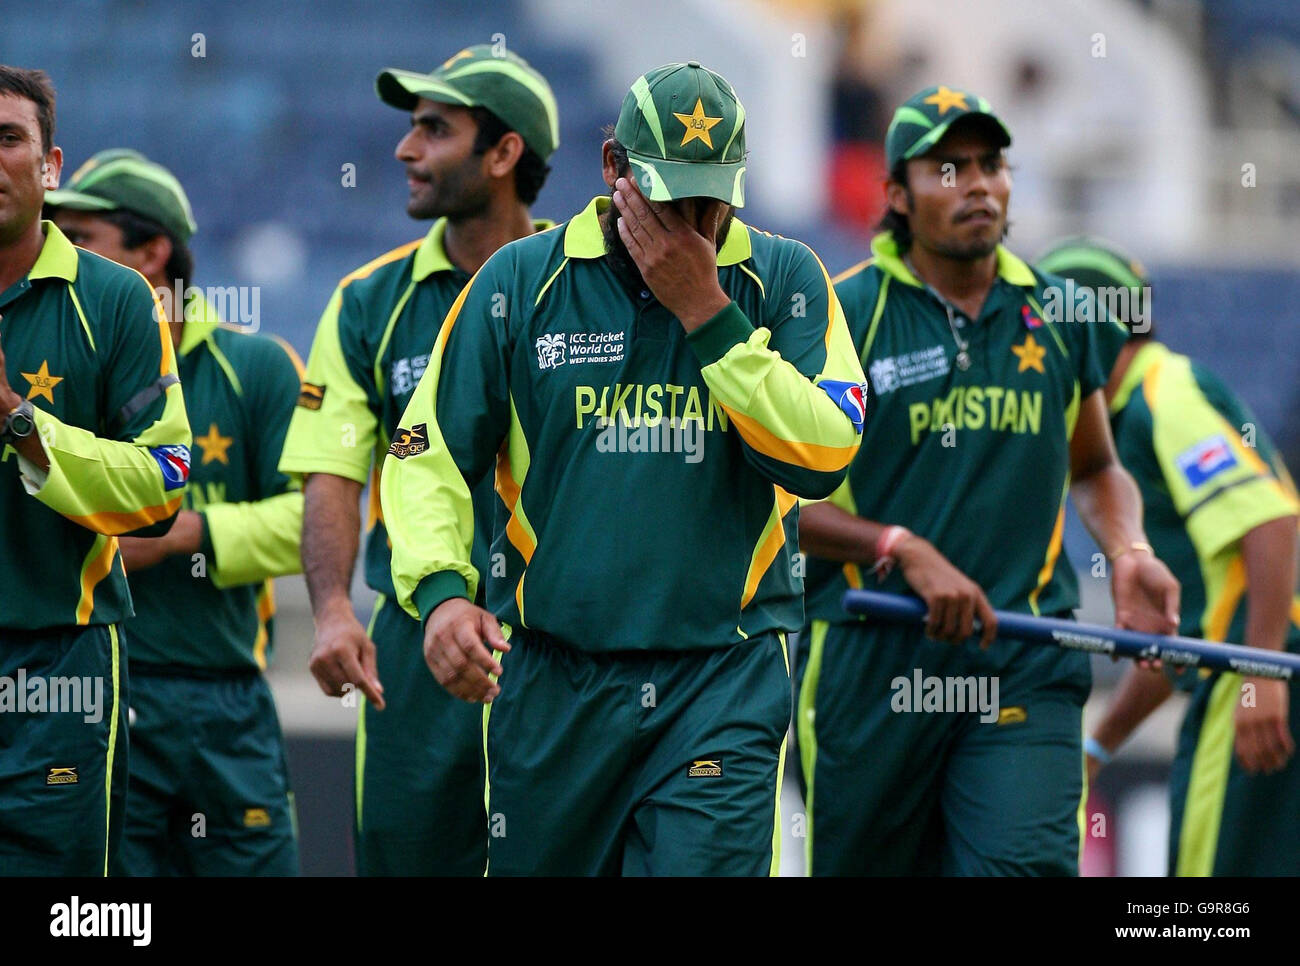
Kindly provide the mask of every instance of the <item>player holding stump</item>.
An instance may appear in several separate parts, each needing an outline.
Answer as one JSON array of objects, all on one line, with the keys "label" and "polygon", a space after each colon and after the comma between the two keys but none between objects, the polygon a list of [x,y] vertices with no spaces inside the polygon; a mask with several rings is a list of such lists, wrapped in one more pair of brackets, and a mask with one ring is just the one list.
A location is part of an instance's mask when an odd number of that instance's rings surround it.
[{"label": "player holding stump", "polygon": [[[384,254],[343,279],[321,318],[281,465],[285,471],[308,473],[302,555],[317,630],[310,669],[326,694],[364,693],[356,739],[356,840],[358,872],[370,875],[481,875],[487,858],[479,716],[436,686],[422,660],[420,627],[395,602],[390,567],[389,534],[379,507],[379,461],[398,435],[398,421],[430,358],[439,323],[473,274],[499,246],[550,225],[532,221],[528,210],[545,181],[559,135],[557,106],[546,80],[517,55],[496,56],[488,44],[462,50],[429,75],[390,69],[379,75],[376,89],[383,102],[410,113],[411,129],[395,149],[411,186],[408,215],[436,219],[426,237]],[[372,484],[365,580],[380,596],[368,632],[352,610],[349,588],[358,545],[360,493],[368,477]],[[474,565],[487,571],[494,496],[490,474],[479,474]]]},{"label": "player holding stump", "polygon": [[[1179,634],[1273,650],[1300,651],[1300,601],[1296,581],[1298,495],[1278,452],[1250,410],[1213,373],[1156,341],[1152,328],[1131,326],[1128,341],[1119,352],[1105,389],[1117,451],[1141,489],[1151,543],[1182,583],[1184,608]],[[1300,874],[1300,827],[1292,820],[1300,806],[1300,770],[1293,758],[1300,727],[1290,710],[1300,699],[1300,683],[1208,672],[1172,676],[1130,666],[1116,696],[1088,742],[1090,775],[1098,771],[1146,716],[1180,686],[1191,690],[1191,701],[1179,736],[1171,783],[1170,875],[1269,876]],[[1039,267],[1093,289],[1128,290],[1134,298],[1146,298],[1151,286],[1138,263],[1112,246],[1087,237],[1058,242],[1039,262]]]},{"label": "player holding stump", "polygon": [[[1060,559],[1065,497],[1072,494],[1083,521],[1112,558],[1112,588],[1120,627],[1167,633],[1177,625],[1177,583],[1146,545],[1137,490],[1116,459],[1106,416],[1094,326],[1060,323],[1043,310],[1048,287],[1062,282],[1038,275],[1004,246],[1011,182],[1003,152],[1011,136],[981,97],[942,86],[919,92],[897,110],[886,137],[888,213],[869,260],[841,276],[836,287],[873,388],[874,403],[860,457],[835,495],[804,510],[799,541],[810,554],[807,613],[812,626],[801,639],[797,723],[808,814],[808,863],[812,874],[1076,874],[1081,840],[1082,708],[1090,687],[1088,656],[998,638],[992,608],[1067,617],[1077,603],[1075,582]],[[927,626],[875,625],[842,611],[840,598],[849,587],[876,586],[870,571],[888,574],[879,589],[922,596],[929,608]],[[907,692],[918,673],[924,678],[962,683],[998,687],[996,708],[946,707],[938,711]],[[975,619],[983,621],[980,648],[971,639]]]},{"label": "player holding stump", "polygon": [[[45,191],[58,187],[63,155],[54,144],[54,90],[45,73],[0,65],[0,541],[8,548],[0,600],[0,754],[0,869],[10,875],[103,876],[117,856],[127,775],[125,642],[120,625],[133,614],[118,538],[136,531],[165,531],[179,510],[189,468],[190,433],[165,316],[141,275],[74,247],[54,224],[39,220]],[[61,701],[34,706],[38,693]]]},{"label": "player holding stump", "polygon": [[[401,422],[408,441],[391,447],[381,484],[399,602],[425,623],[424,654],[437,680],[461,699],[484,702],[482,742],[487,761],[490,874],[767,874],[777,868],[779,782],[791,702],[784,634],[799,623],[801,586],[793,563],[797,496],[824,497],[836,487],[859,444],[863,378],[828,277],[807,246],[749,228],[731,216],[744,202],[744,110],[727,80],[693,62],[661,67],[637,79],[602,150],[603,175],[613,198],[597,198],[562,228],[508,245],[488,261],[446,316],[428,369]],[[492,550],[505,554],[506,576],[488,581],[487,611],[472,604],[480,577],[471,562],[471,493],[466,484],[494,467],[501,501]]]},{"label": "player holding stump", "polygon": [[[170,339],[177,352],[197,456],[177,521],[165,537],[122,539],[122,552],[137,612],[130,624],[131,766],[124,841],[117,873],[132,875],[295,875],[298,870],[296,828],[281,732],[272,695],[262,672],[269,661],[274,604],[270,578],[299,572],[302,499],[298,481],[278,472],[277,465],[299,385],[301,363],[285,343],[223,325],[217,309],[194,289],[170,315]],[[185,191],[171,172],[134,151],[121,149],[99,152],[80,168],[65,189],[46,193],[54,220],[74,243],[141,272],[157,292],[183,292],[193,279],[193,261],[188,245],[196,227]]]}]

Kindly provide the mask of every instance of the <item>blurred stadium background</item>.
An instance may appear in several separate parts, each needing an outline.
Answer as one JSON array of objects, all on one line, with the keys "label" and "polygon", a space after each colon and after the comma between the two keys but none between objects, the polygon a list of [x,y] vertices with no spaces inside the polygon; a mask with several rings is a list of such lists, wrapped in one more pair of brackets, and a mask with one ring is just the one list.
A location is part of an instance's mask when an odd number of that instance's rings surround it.
[{"label": "blurred stadium background", "polygon": [[[1248,401],[1296,470],[1300,468],[1300,243],[1300,6],[1288,0],[660,0],[412,0],[205,4],[164,0],[80,0],[72,10],[5,1],[0,62],[47,69],[58,87],[58,135],[69,173],[97,149],[132,146],[174,169],[189,192],[200,228],[194,242],[199,286],[259,286],[262,328],[287,338],[305,356],[321,309],[338,277],[427,228],[405,217],[403,172],[391,154],[408,121],[374,97],[373,78],[386,65],[427,70],[470,43],[502,43],[528,58],[552,83],[561,108],[562,143],[534,213],[561,221],[604,188],[597,169],[601,135],[634,77],[661,62],[698,59],[731,79],[747,106],[752,180],[746,222],[809,242],[834,274],[862,259],[881,202],[882,137],[893,105],[930,82],[972,88],[989,98],[1014,131],[1011,248],[1031,259],[1059,234],[1099,233],[1132,250],[1152,271],[1155,317],[1163,340],[1213,366]],[[275,665],[270,673],[289,740],[306,874],[350,874],[351,736],[355,712],[321,696],[305,669],[312,633],[304,586],[296,577],[279,581]],[[1087,874],[1163,875],[1168,820],[1164,784],[1182,704],[1173,700],[1134,737],[1094,791],[1088,813],[1105,816],[1105,835],[1088,840]],[[1109,620],[1108,587],[1089,573],[1094,546],[1073,520],[1066,545],[1081,575],[1084,620]],[[792,782],[786,790],[784,872],[802,871],[802,842],[788,835],[799,796]],[[1098,659],[1093,704],[1106,701],[1120,669]],[[358,580],[354,597],[364,617],[372,597]]]}]

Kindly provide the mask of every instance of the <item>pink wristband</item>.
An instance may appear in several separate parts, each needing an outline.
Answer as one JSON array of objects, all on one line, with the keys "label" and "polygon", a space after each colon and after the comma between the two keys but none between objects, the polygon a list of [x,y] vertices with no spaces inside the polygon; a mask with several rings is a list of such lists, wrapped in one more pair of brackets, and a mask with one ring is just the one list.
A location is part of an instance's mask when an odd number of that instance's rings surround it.
[{"label": "pink wristband", "polygon": [[897,525],[892,525],[885,528],[879,536],[876,544],[875,563],[873,569],[877,571],[881,579],[891,571],[895,563],[894,552],[899,544],[906,538],[912,535],[907,528]]}]

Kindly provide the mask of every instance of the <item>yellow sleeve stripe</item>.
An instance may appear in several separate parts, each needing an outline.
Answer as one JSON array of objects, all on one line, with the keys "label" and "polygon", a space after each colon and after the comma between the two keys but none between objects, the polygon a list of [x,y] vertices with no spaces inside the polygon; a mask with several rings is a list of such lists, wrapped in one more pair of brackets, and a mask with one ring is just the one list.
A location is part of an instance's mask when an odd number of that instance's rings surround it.
[{"label": "yellow sleeve stripe", "polygon": [[81,574],[81,595],[76,611],[76,624],[82,626],[88,623],[94,608],[93,602],[95,589],[110,573],[119,548],[119,543],[115,536],[101,536],[93,543],[84,563]]},{"label": "yellow sleeve stripe", "polygon": [[300,383],[305,381],[305,366],[301,358],[290,343],[278,335],[269,336],[286,352],[297,373]]},{"label": "yellow sleeve stripe", "polygon": [[838,472],[850,464],[859,447],[858,442],[843,447],[780,439],[755,420],[722,403],[722,407],[729,416],[744,440],[756,451],[766,456],[794,465],[821,472]]},{"label": "yellow sleeve stripe", "polygon": [[99,534],[114,536],[147,526],[173,515],[179,510],[183,497],[179,495],[164,504],[129,512],[101,512],[83,516],[65,515],[67,519]]},{"label": "yellow sleeve stripe", "polygon": [[785,534],[782,519],[797,502],[798,499],[778,486],[773,486],[775,496],[773,510],[753,554],[747,575],[741,602],[742,611],[750,602],[756,593],[759,584],[785,543]]},{"label": "yellow sleeve stripe", "polygon": [[873,256],[854,265],[840,273],[831,280],[833,285],[838,283],[864,270],[872,264],[874,260]]},{"label": "yellow sleeve stripe", "polygon": [[374,259],[345,276],[340,282],[338,287],[342,289],[354,281],[365,279],[383,266],[402,259],[417,249],[424,240],[419,239],[394,249]]}]

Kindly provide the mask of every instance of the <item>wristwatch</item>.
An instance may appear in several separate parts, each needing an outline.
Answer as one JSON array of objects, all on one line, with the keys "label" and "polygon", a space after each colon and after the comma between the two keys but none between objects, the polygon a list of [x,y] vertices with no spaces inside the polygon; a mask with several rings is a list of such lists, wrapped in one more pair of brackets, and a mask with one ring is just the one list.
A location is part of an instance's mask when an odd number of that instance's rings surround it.
[{"label": "wristwatch", "polygon": [[30,436],[35,429],[34,410],[31,401],[25,401],[5,415],[0,425],[0,446],[7,445],[13,445]]}]

